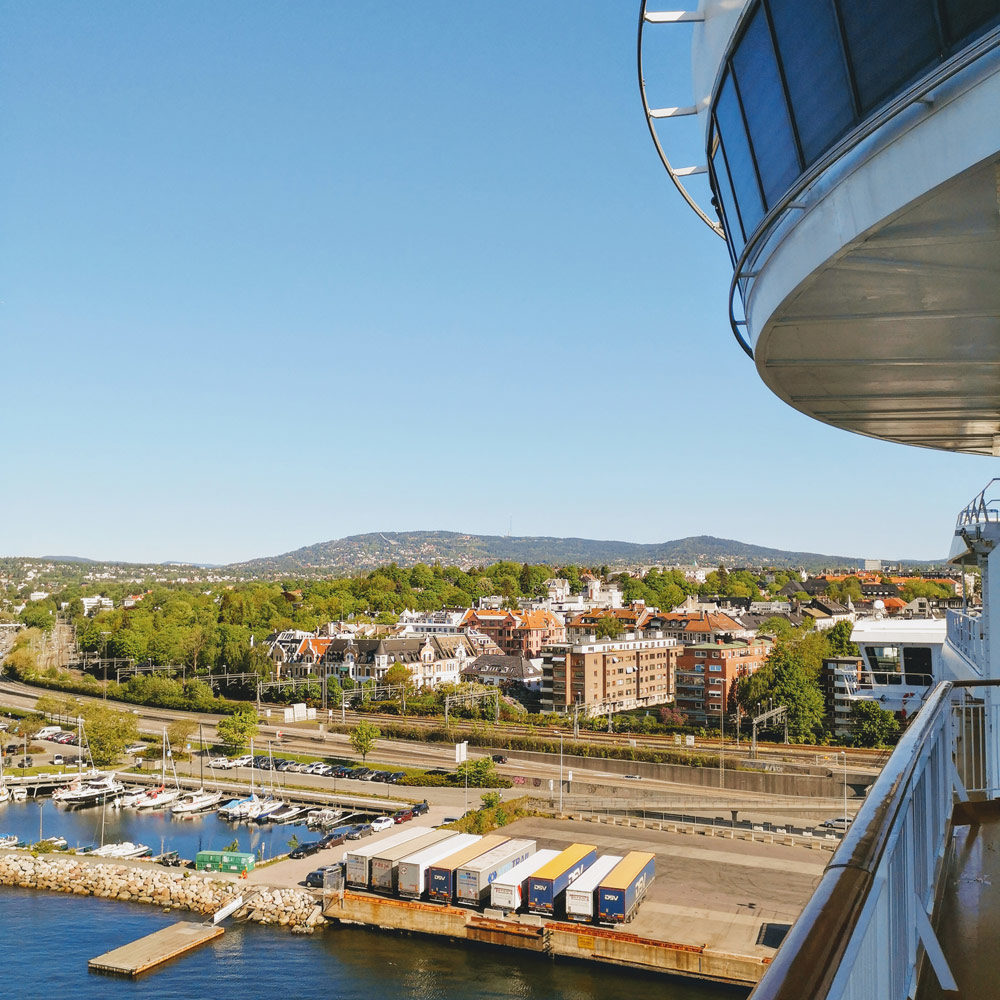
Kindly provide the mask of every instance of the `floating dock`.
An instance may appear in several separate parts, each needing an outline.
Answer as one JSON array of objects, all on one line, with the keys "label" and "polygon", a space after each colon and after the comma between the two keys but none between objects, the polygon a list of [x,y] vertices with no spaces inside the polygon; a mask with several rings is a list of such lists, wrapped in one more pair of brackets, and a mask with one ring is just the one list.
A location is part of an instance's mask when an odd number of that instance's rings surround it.
[{"label": "floating dock", "polygon": [[186,953],[222,935],[225,928],[211,924],[189,921],[181,921],[143,937],[131,943],[105,953],[89,961],[88,965],[89,971],[135,977],[171,959]]}]

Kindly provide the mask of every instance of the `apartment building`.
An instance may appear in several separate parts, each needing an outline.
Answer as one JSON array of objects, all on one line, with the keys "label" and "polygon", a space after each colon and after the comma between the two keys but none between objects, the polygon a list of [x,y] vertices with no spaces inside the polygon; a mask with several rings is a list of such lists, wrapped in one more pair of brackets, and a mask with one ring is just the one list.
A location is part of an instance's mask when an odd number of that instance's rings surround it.
[{"label": "apartment building", "polygon": [[628,633],[618,638],[554,645],[542,651],[542,708],[559,711],[578,705],[611,707],[618,711],[666,703],[673,698],[673,680],[679,647],[676,640],[657,634]]},{"label": "apartment building", "polygon": [[772,646],[768,640],[755,638],[690,644],[681,648],[677,659],[675,689],[675,703],[677,710],[687,716],[690,723],[696,725],[718,726],[721,714],[730,710],[733,685],[739,678],[753,673],[764,665]]}]

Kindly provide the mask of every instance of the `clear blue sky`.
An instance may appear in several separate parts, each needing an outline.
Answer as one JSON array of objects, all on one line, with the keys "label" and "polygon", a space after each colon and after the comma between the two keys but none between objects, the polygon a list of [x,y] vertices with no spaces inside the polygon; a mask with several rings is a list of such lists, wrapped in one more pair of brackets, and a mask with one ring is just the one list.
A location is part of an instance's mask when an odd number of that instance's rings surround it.
[{"label": "clear blue sky", "polygon": [[1,2],[0,88],[3,98],[0,168],[0,408],[5,428],[0,553],[221,562],[274,553],[355,532],[428,528],[656,541],[704,532],[785,548],[933,559],[946,553],[954,514],[997,469],[995,461],[886,445],[824,427],[789,409],[766,390],[728,332],[726,303],[730,269],[724,247],[683,205],[660,167],[642,116],[635,75],[636,2],[616,0],[569,6],[514,0],[497,3],[215,2],[47,2]]}]

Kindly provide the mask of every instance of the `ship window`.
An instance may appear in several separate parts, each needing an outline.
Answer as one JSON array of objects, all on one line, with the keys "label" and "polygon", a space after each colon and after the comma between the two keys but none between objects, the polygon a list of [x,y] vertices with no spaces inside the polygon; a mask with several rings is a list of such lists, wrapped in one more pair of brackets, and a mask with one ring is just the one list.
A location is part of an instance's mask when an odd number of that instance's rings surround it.
[{"label": "ship window", "polygon": [[768,207],[774,204],[789,187],[800,171],[797,149],[765,11],[760,7],[750,21],[741,43],[733,58],[733,67],[740,93],[744,96],[744,112]]},{"label": "ship window", "polygon": [[867,112],[896,91],[902,83],[914,76],[941,52],[932,0],[839,0],[841,16],[862,111]]},{"label": "ship window", "polygon": [[769,5],[775,34],[803,154],[807,164],[812,163],[835,139],[849,128],[855,118],[849,78],[831,0],[820,0],[805,6],[799,0],[770,0]]},{"label": "ship window", "polygon": [[739,101],[732,75],[727,73],[721,89],[716,111],[716,116],[725,147],[725,154],[730,171],[731,181],[736,194],[745,231],[751,233],[763,217],[764,211],[756,176],[756,170],[746,133]]},{"label": "ship window", "polygon": [[958,42],[975,29],[988,25],[992,21],[1000,19],[1000,0],[943,0],[943,4],[946,21],[946,30],[951,42]]},{"label": "ship window", "polygon": [[870,668],[873,672],[898,672],[900,668],[900,651],[898,646],[866,646],[864,649]]},{"label": "ship window", "polygon": [[927,684],[931,683],[932,665],[931,649],[927,647],[905,647],[903,651],[903,661],[907,684]]}]

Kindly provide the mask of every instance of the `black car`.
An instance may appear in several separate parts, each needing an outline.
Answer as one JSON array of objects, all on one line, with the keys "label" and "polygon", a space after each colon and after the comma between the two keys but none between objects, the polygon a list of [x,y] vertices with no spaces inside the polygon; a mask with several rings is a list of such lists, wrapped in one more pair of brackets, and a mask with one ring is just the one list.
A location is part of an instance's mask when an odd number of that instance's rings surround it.
[{"label": "black car", "polygon": [[416,804],[412,808],[412,810],[414,817],[426,814],[429,810],[429,806],[426,800]]},{"label": "black car", "polygon": [[490,757],[494,763],[502,764],[506,764],[508,760],[507,756],[500,754],[494,754]]},{"label": "black car", "polygon": [[309,841],[301,843],[289,852],[289,858],[294,859],[298,859],[310,856],[316,853],[321,849],[322,843],[319,839],[315,841]]},{"label": "black car", "polygon": [[305,881],[306,885],[313,888],[323,888],[328,874],[333,875],[344,870],[343,862],[339,862],[334,864],[323,866],[311,872],[306,876]]},{"label": "black car", "polygon": [[352,768],[343,764],[339,765],[333,765],[329,776],[338,777],[344,777],[349,776],[352,772]]},{"label": "black car", "polygon": [[446,775],[450,773],[447,769],[441,768],[435,768],[425,772],[429,775]]},{"label": "black car", "polygon": [[396,783],[405,777],[405,772],[400,772],[391,772],[388,780],[392,783]]}]

